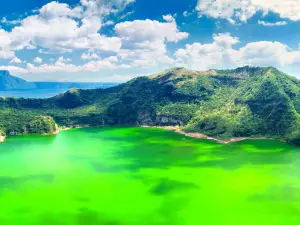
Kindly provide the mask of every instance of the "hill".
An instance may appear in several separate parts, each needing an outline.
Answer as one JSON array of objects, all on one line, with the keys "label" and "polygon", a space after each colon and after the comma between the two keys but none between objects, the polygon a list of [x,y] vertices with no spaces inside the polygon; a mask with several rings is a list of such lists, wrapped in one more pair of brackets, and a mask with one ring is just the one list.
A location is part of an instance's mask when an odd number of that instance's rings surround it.
[{"label": "hill", "polygon": [[70,127],[75,126],[126,125],[178,125],[187,132],[198,132],[224,139],[235,137],[264,137],[280,139],[295,144],[300,145],[300,81],[272,67],[261,68],[257,67],[243,67],[231,70],[210,70],[205,72],[188,70],[184,68],[175,68],[147,77],[140,77],[118,86],[106,89],[83,90],[74,89],[50,99],[22,99],[4,98],[0,99],[0,129],[4,134],[28,132],[28,125],[38,117],[45,116],[51,117],[60,126]]}]

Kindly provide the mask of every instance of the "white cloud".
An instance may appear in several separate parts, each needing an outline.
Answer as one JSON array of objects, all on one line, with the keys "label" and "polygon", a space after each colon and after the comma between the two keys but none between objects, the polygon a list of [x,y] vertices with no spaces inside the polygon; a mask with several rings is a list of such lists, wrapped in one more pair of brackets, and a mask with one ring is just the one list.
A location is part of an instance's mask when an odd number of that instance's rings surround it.
[{"label": "white cloud", "polygon": [[269,12],[277,13],[282,18],[286,18],[291,20],[296,21],[300,20],[300,7],[299,0],[199,0],[196,8],[199,12],[199,16],[208,16],[216,19],[220,18],[229,20],[231,23],[235,23],[235,21],[239,21],[246,22],[250,18],[256,13],[260,11],[266,14]]},{"label": "white cloud", "polygon": [[[20,21],[20,24],[16,24],[10,32],[0,29],[0,50],[6,52],[39,47],[45,52],[70,52],[79,49],[87,49],[85,50],[96,49],[101,51],[118,52],[121,47],[121,41],[119,37],[108,37],[100,33],[103,19],[105,16],[123,9],[128,4],[134,1],[124,0],[82,0],[78,6],[72,7],[65,3],[61,3],[54,1],[44,5],[41,9],[37,10],[38,14],[29,16]],[[1,54],[2,58],[5,56],[3,52]],[[7,22],[5,18],[2,22]]]},{"label": "white cloud", "polygon": [[90,71],[94,72],[103,70],[104,69],[113,70],[119,68],[126,68],[123,64],[118,65],[118,59],[116,56],[112,56],[102,59],[94,60],[82,65],[75,65],[70,63],[71,59],[60,57],[53,63],[49,64],[45,63],[44,64],[42,59],[38,57],[35,58],[34,62],[41,65],[35,65],[31,63],[27,63],[26,68],[9,66],[1,67],[3,69],[5,68],[10,71],[14,71],[16,74],[31,73],[42,73],[65,72],[71,72],[71,73],[83,71]]},{"label": "white cloud", "polygon": [[121,42],[119,38],[115,37],[107,37],[99,34],[98,32],[101,27],[101,21],[99,17],[85,18],[81,19],[81,25],[74,19],[67,17],[55,17],[51,19],[46,19],[38,14],[27,18],[22,21],[22,26],[14,28],[10,34],[12,40],[13,40],[11,44],[14,49],[21,49],[30,44],[35,46],[39,46],[45,49],[64,52],[76,49],[88,49],[92,48],[104,51],[118,51],[121,46]]},{"label": "white cloud", "polygon": [[286,21],[279,21],[272,23],[264,21],[259,20],[258,23],[258,24],[269,27],[278,26],[284,26],[288,24]]},{"label": "white cloud", "polygon": [[24,62],[22,60],[15,56],[9,63],[11,64],[12,63],[18,64]]},{"label": "white cloud", "polygon": [[0,49],[4,49],[4,48],[9,46],[11,43],[10,36],[9,38],[9,33],[2,29],[0,29]]},{"label": "white cloud", "polygon": [[178,49],[175,54],[176,62],[183,65],[197,69],[207,69],[216,66],[222,65],[223,63],[226,64],[225,60],[233,49],[232,50],[232,46],[238,43],[239,39],[230,35],[231,34],[225,33],[227,34],[222,34],[214,35],[212,43],[207,44],[195,43],[191,44],[187,44],[184,49]]},{"label": "white cloud", "polygon": [[83,9],[82,8],[81,6],[75,7],[76,8],[71,8],[68,4],[64,3],[59,3],[55,1],[54,1],[45,5],[39,10],[40,14],[40,16],[46,19],[54,19],[52,18],[62,17],[66,16],[76,18],[76,17],[80,17]]},{"label": "white cloud", "polygon": [[138,71],[150,68],[158,70],[162,68],[177,66],[184,66],[192,69],[205,70],[213,68],[219,69],[230,68],[247,65],[258,66],[275,66],[281,68],[290,68],[290,66],[300,65],[300,50],[297,49],[293,50],[283,43],[266,41],[252,42],[242,45],[239,38],[233,36],[228,33],[222,33],[220,34],[215,34],[211,43],[204,44],[200,43],[187,44],[184,48],[178,49],[172,57],[168,56],[166,49],[166,44],[167,40],[163,37],[156,38],[148,40],[137,36],[125,36],[130,40],[138,40],[136,43],[128,44],[127,48],[121,49],[117,55],[108,57],[101,59],[100,56],[93,52],[83,53],[81,57],[89,61],[82,65],[76,65],[72,64],[70,59],[61,56],[54,62],[49,64],[43,63],[39,59],[40,65],[34,65],[29,62],[25,68],[19,67],[5,67],[17,74],[28,73],[47,73],[64,72],[68,73],[87,72],[102,72],[107,74],[107,71],[130,71]]},{"label": "white cloud", "polygon": [[65,56],[61,56],[56,60],[59,62],[72,62],[72,59],[68,58],[63,57]]},{"label": "white cloud", "polygon": [[300,61],[300,50],[292,50],[286,45],[279,42],[259,41],[261,42],[251,42],[242,47],[235,49],[234,46],[239,43],[239,39],[228,34],[218,34],[213,37],[213,42],[208,44],[194,43],[176,51],[175,56],[176,65],[180,65],[195,69],[205,70],[213,68],[225,68],[248,65],[257,66],[274,66],[282,68],[292,65],[299,65]]},{"label": "white cloud", "polygon": [[13,51],[9,51],[3,50],[0,49],[0,59],[9,59],[14,57],[14,52]]},{"label": "white cloud", "polygon": [[28,73],[28,70],[20,67],[12,66],[0,66],[0,70],[6,70],[10,72],[12,74],[16,75]]},{"label": "white cloud", "polygon": [[104,69],[116,69],[118,66],[116,64],[118,61],[117,57],[113,56],[107,58],[95,61],[91,61],[84,65],[83,65],[82,69],[86,71],[91,71],[95,72]]},{"label": "white cloud", "polygon": [[[68,67],[71,71],[84,70],[90,70],[95,71],[102,68],[146,68],[162,65],[170,65],[175,61],[168,55],[167,46],[168,43],[176,43],[186,38],[190,35],[185,32],[181,32],[178,28],[174,17],[170,15],[163,16],[163,21],[149,20],[137,20],[116,24],[115,26],[116,36],[108,37],[101,34],[101,27],[109,25],[114,25],[112,21],[103,22],[109,18],[108,15],[119,12],[134,0],[81,0],[79,5],[72,7],[65,3],[61,3],[54,1],[47,4],[37,11],[35,15],[28,16],[22,20],[20,25],[16,25],[11,31],[0,30],[0,58],[14,58],[14,51],[37,48],[39,53],[48,54],[54,54],[70,52],[78,50],[88,52],[82,54],[80,58],[91,61],[81,66],[70,65],[68,59],[61,57],[53,64],[45,64],[41,58],[37,57],[34,62],[41,65],[36,65],[28,64],[28,71],[49,71],[62,70]],[[103,52],[111,53],[102,55],[116,55],[117,60],[113,61],[100,57]]]},{"label": "white cloud", "polygon": [[132,3],[136,1],[134,0],[80,0],[81,4],[84,9],[83,15],[85,16],[83,17],[92,17],[100,15],[107,15],[111,13],[115,13],[119,11],[120,10],[124,9],[127,5]]},{"label": "white cloud", "polygon": [[81,70],[82,69],[78,66],[71,64],[66,64],[62,62],[58,61],[57,61],[53,64],[43,64],[38,66],[28,63],[26,67],[26,70],[31,73],[43,73],[60,72],[77,72]]},{"label": "white cloud", "polygon": [[34,63],[41,64],[43,61],[43,59],[39,57],[36,57],[33,61]]},{"label": "white cloud", "polygon": [[193,14],[195,10],[191,11],[193,12],[184,11],[183,14],[184,17],[187,17]]},{"label": "white cloud", "polygon": [[137,68],[151,68],[156,67],[162,65],[166,65],[171,66],[173,62],[173,59],[166,54],[166,52],[165,48],[160,49],[162,50],[156,49],[157,50],[145,49],[136,49],[132,50],[128,49],[123,49],[119,52],[118,56],[119,56],[121,60],[127,62],[128,67]]},{"label": "white cloud", "polygon": [[177,27],[175,20],[172,16],[168,15],[163,17],[167,22],[165,23],[154,20],[136,20],[129,22],[129,21],[117,24],[115,28],[116,33],[124,40],[135,41],[139,42],[160,40],[170,42],[177,42],[181,40],[185,39],[190,35],[185,32],[180,32]]},{"label": "white cloud", "polygon": [[[195,43],[187,45],[183,48],[177,50],[172,58],[168,56],[163,52],[154,52],[149,49],[125,49],[121,50],[118,56],[113,56],[101,59],[94,59],[82,65],[74,65],[66,61],[66,59],[61,57],[55,62],[51,64],[45,64],[35,65],[28,63],[25,68],[19,67],[0,67],[0,68],[9,70],[16,74],[30,73],[53,73],[58,72],[75,73],[79,72],[83,73],[87,72],[112,73],[127,73],[124,71],[140,71],[137,69],[151,68],[152,72],[154,67],[157,70],[161,70],[159,66],[161,62],[169,67],[176,66],[184,66],[193,69],[201,70],[234,68],[234,67],[247,65],[256,66],[275,66],[286,71],[294,66],[300,65],[300,50],[297,49],[293,50],[286,45],[279,42],[262,41],[258,42],[251,42],[240,47],[236,48],[237,44],[241,44],[239,38],[231,36],[229,33],[214,35],[211,43],[204,44],[200,43]],[[159,62],[154,58],[159,58]],[[86,55],[92,55],[92,53]]]},{"label": "white cloud", "polygon": [[81,57],[83,60],[87,60],[100,59],[100,57],[95,53],[83,53],[81,56]]},{"label": "white cloud", "polygon": [[163,64],[170,64],[174,61],[167,55],[167,48],[166,44],[170,42],[176,43],[182,40],[187,38],[189,34],[185,32],[180,32],[177,26],[175,19],[171,15],[167,15],[162,18],[167,22],[161,22],[154,20],[137,20],[120,23],[115,26],[115,30],[117,34],[122,40],[122,49],[118,53],[119,58],[124,61],[128,61],[131,67],[152,67],[157,66]]},{"label": "white cloud", "polygon": [[172,15],[168,14],[169,15],[164,15],[163,18],[165,21],[170,22],[174,22],[175,20],[175,19]]},{"label": "white cloud", "polygon": [[241,62],[242,64],[266,66],[270,65],[282,67],[287,66],[294,64],[300,63],[300,50],[292,50],[286,45],[279,42],[260,41],[260,42],[249,43],[245,46],[239,49],[241,56]]},{"label": "white cloud", "polygon": [[14,56],[14,52],[10,50],[9,45],[11,44],[11,40],[10,40],[8,32],[2,29],[0,29],[0,59],[6,59],[13,58]]}]

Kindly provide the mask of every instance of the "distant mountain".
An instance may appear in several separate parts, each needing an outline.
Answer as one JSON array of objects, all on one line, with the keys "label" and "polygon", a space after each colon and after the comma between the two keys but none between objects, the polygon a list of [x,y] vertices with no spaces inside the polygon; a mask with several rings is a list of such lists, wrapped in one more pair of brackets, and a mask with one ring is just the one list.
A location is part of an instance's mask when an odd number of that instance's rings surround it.
[{"label": "distant mountain", "polygon": [[39,89],[37,90],[48,89],[55,89],[64,90],[66,91],[73,88],[84,89],[106,88],[109,87],[117,85],[117,83],[108,83],[86,82],[29,82],[17,77],[11,75],[8,71],[2,70],[0,70],[0,91],[22,90]]},{"label": "distant mountain", "polygon": [[47,116],[60,126],[68,126],[133,125],[179,125],[181,129],[187,132],[198,132],[223,139],[228,139],[234,137],[262,137],[280,139],[300,146],[300,80],[284,73],[273,67],[242,67],[237,69],[227,70],[194,71],[183,68],[175,68],[147,77],[140,77],[118,86],[106,89],[85,90],[73,89],[65,93],[49,99],[26,99],[0,98],[0,131],[5,134],[15,133],[19,134],[28,132],[32,126],[32,121],[41,120]]},{"label": "distant mountain", "polygon": [[33,83],[28,82],[20,78],[13,76],[11,76],[9,72],[4,70],[0,70],[0,90],[6,91],[7,90],[17,90],[15,89],[21,90],[28,89],[32,89],[36,88],[36,85]]}]

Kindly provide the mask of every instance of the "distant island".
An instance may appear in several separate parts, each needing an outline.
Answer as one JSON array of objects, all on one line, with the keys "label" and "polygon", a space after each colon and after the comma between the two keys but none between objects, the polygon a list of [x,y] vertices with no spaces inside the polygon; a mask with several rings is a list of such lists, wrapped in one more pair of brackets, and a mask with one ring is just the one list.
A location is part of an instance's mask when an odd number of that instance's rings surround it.
[{"label": "distant island", "polygon": [[300,145],[300,80],[284,73],[273,67],[251,67],[246,66],[237,69],[200,71],[188,70],[184,68],[175,68],[147,77],[140,77],[123,84],[106,89],[92,89],[88,90],[74,89],[54,97],[46,99],[0,98],[0,132],[2,136],[17,135],[29,133],[56,133],[59,128],[95,126],[111,126],[115,125],[132,126],[177,126],[180,131],[187,133],[200,133],[206,136],[227,140],[234,138],[272,138],[285,141],[292,144]]}]

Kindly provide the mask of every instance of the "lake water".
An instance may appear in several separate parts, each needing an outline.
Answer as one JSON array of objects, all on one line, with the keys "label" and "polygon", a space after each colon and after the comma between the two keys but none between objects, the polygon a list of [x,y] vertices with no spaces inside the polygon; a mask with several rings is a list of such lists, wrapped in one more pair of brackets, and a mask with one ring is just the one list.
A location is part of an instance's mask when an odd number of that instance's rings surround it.
[{"label": "lake water", "polygon": [[133,225],[194,225],[198,224],[209,225],[300,225],[300,149],[280,142],[268,140],[252,140],[226,145],[207,140],[192,139],[169,131],[147,128],[91,128],[64,131],[55,136],[37,136],[33,135],[8,138],[0,147],[0,224],[19,225]]},{"label": "lake water", "polygon": [[[62,88],[56,88],[55,85],[60,85],[64,84],[66,87],[68,83],[43,82],[40,82],[39,85],[42,88],[23,90],[12,90],[0,91],[0,97],[14,97],[21,98],[19,97],[28,98],[49,98],[65,92],[71,89],[72,85],[71,84],[73,83],[70,83],[70,87]],[[75,87],[83,89],[91,89],[100,88],[104,89],[116,86],[120,83],[75,83]],[[52,85],[55,87],[53,88],[45,88],[46,85]]]},{"label": "lake water", "polygon": [[65,92],[69,90],[67,89],[33,89],[31,90],[16,90],[4,91],[0,91],[0,97],[14,97],[21,98],[19,97],[28,98],[48,98],[53,97],[57,95]]}]

